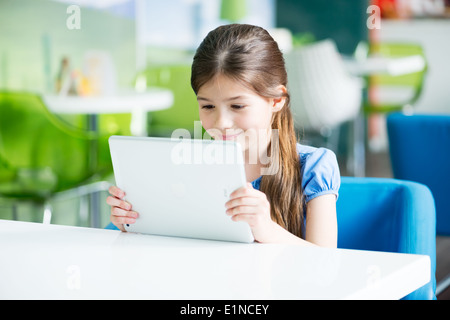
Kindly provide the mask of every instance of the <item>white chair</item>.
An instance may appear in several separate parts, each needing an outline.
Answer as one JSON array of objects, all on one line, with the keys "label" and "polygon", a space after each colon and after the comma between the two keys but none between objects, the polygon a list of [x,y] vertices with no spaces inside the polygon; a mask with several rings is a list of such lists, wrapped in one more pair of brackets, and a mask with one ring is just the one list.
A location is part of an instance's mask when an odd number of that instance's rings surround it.
[{"label": "white chair", "polygon": [[[338,51],[335,44],[332,40],[325,40],[297,48],[285,54],[285,58],[288,75],[288,87],[291,98],[291,107],[296,128],[299,132],[316,132],[328,138],[334,129],[338,129],[343,123],[352,121],[354,124],[353,159],[349,159],[354,172],[358,176],[364,175],[364,138],[360,125],[357,121],[361,109],[363,86],[360,79],[350,76]],[[356,166],[363,166],[362,168],[356,168]]]}]

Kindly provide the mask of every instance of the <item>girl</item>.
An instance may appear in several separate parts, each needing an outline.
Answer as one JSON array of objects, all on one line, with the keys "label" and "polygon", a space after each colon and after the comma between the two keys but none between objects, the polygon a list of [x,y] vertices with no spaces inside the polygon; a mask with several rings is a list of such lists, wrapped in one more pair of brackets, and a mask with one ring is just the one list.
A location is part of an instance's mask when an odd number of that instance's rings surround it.
[{"label": "girl", "polygon": [[[200,45],[194,57],[192,68],[191,83],[199,104],[200,119],[205,130],[215,139],[232,139],[240,142],[244,149],[245,170],[248,183],[246,187],[237,190],[230,195],[230,199],[226,204],[226,213],[233,221],[243,221],[249,224],[256,241],[263,243],[290,243],[331,247],[337,247],[336,201],[340,184],[339,168],[334,153],[327,149],[304,146],[297,143],[289,103],[289,94],[287,90],[287,76],[283,56],[276,43],[266,30],[256,26],[233,24],[219,27],[209,33]],[[132,205],[121,200],[126,193],[116,187],[111,187],[107,202],[111,207],[111,222],[124,232],[123,224],[135,223],[138,213],[132,211]],[[262,158],[265,153],[270,155],[271,163],[267,164]],[[258,139],[247,139],[249,135]]]}]

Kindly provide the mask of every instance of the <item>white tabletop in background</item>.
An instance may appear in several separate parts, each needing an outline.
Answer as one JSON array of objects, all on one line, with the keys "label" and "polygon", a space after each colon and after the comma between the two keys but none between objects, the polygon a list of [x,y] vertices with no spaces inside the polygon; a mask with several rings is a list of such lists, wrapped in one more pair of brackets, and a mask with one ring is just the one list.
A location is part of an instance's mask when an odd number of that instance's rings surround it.
[{"label": "white tabletop in background", "polygon": [[51,95],[46,94],[42,96],[45,104],[52,112],[64,114],[99,114],[130,113],[137,110],[146,112],[166,109],[172,106],[174,99],[172,92],[170,90],[159,88],[149,88],[143,92],[137,92],[134,90],[122,90],[113,95],[93,96],[64,96],[55,94]]},{"label": "white tabletop in background", "polygon": [[410,56],[394,58],[389,58],[373,56],[358,60],[351,58],[344,58],[343,60],[348,71],[352,74],[358,76],[364,76],[378,74],[384,74],[392,76],[399,76],[423,71],[426,66],[426,60],[420,55],[412,55]]},{"label": "white tabletop in background", "polygon": [[289,245],[247,244],[142,235],[109,230],[51,225],[0,220],[0,299],[227,299],[399,299],[430,281],[430,261],[428,256],[323,248],[309,248]]},{"label": "white tabletop in background", "polygon": [[[121,90],[117,93],[112,95],[94,96],[68,96],[53,94],[54,95],[43,94],[42,98],[45,104],[51,112],[58,114],[86,114],[94,117],[98,114],[108,114],[131,113],[131,117],[130,130],[133,136],[147,136],[147,113],[151,111],[155,111],[167,109],[173,105],[174,99],[173,93],[167,89],[153,87],[149,88],[142,92],[138,92],[135,90]],[[97,130],[96,125],[92,129]]]}]

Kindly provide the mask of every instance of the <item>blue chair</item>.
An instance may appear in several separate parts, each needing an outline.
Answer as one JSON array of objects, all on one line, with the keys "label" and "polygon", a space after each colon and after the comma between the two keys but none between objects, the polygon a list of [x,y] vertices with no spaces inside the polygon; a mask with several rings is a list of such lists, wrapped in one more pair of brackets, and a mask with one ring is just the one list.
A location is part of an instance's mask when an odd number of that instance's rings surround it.
[{"label": "blue chair", "polygon": [[389,140],[391,161],[394,178],[415,181],[427,185],[431,190],[435,199],[436,205],[436,234],[450,236],[450,207],[448,204],[448,199],[450,192],[450,115],[406,115],[399,113],[388,115],[387,122],[388,136]]},{"label": "blue chair", "polygon": [[[399,113],[388,115],[387,124],[392,170],[395,178],[414,181],[427,185],[432,192],[436,203],[436,235],[450,236],[450,207],[448,203],[448,196],[450,192],[450,144],[450,115],[425,114],[406,115]],[[440,293],[448,287],[450,280],[450,274],[438,284],[436,294]]]},{"label": "blue chair", "polygon": [[337,203],[338,229],[338,248],[417,254],[428,255],[431,261],[431,281],[427,284],[408,295],[403,299],[414,300],[436,300],[435,292],[436,286],[435,274],[436,258],[435,231],[435,206],[433,197],[429,189],[424,185],[414,182],[385,178],[368,178],[342,177],[340,193]]}]

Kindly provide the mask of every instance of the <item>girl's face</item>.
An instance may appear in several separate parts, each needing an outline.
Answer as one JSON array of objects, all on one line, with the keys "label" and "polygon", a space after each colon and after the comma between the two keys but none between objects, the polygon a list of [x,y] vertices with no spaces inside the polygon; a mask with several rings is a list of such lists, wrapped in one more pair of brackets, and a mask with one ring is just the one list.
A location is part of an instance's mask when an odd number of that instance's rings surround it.
[{"label": "girl's face", "polygon": [[[261,97],[253,91],[234,80],[223,75],[219,74],[201,87],[198,91],[197,98],[199,105],[199,111],[200,119],[205,130],[216,140],[234,140],[240,143],[245,151],[256,152],[259,154],[266,151],[271,135],[272,121],[274,113],[280,111],[285,102],[285,97],[276,99]],[[279,86],[281,91],[286,90],[284,86]]]}]

